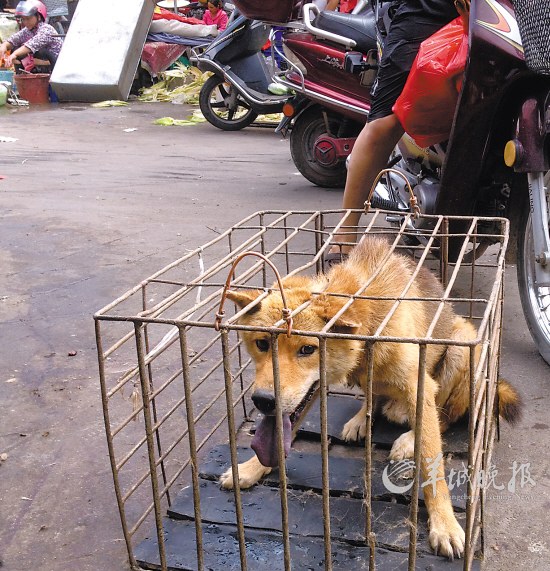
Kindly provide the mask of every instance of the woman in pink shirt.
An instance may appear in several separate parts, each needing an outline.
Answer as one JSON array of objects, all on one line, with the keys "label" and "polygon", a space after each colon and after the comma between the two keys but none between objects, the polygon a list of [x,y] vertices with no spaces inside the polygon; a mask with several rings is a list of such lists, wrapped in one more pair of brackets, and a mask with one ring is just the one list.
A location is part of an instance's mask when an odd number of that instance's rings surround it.
[{"label": "woman in pink shirt", "polygon": [[203,18],[203,22],[207,25],[216,25],[219,31],[223,30],[227,27],[228,21],[228,16],[223,9],[221,0],[208,0],[208,10],[204,14]]}]

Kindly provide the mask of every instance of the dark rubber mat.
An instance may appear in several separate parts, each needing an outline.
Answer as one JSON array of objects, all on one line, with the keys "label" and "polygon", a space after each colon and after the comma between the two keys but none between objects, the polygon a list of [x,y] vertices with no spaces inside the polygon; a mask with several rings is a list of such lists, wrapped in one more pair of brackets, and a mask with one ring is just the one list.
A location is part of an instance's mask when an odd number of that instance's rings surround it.
[{"label": "dark rubber mat", "polygon": [[[340,437],[343,426],[361,407],[361,400],[348,395],[330,395],[328,406],[328,429],[331,445],[329,458],[330,518],[333,571],[368,569],[370,552],[363,539],[366,516],[363,501],[364,457],[357,444],[343,443]],[[292,568],[298,571],[310,571],[324,569],[324,542],[319,403],[307,415],[286,462],[288,493],[288,527],[290,535]],[[380,571],[405,571],[408,567],[410,480],[406,476],[387,481],[392,466],[386,457],[393,441],[407,429],[378,416],[373,425],[372,480],[372,524],[376,539],[376,568]],[[220,445],[210,450],[200,469],[200,497],[205,568],[210,571],[237,571],[241,569],[236,521],[235,499],[232,491],[222,490],[217,482],[222,473],[231,466],[229,445]],[[247,568],[251,571],[278,571],[284,569],[284,556],[279,485],[279,471],[275,469],[253,488],[241,491],[246,542]],[[164,521],[164,532],[168,566],[170,570],[196,571],[197,567],[195,517],[192,488],[188,485],[175,497]],[[455,474],[455,486],[451,488],[451,498],[460,523],[464,527],[465,513],[466,480],[459,476],[465,473],[466,429],[459,427],[446,435],[445,452],[452,456],[446,463],[447,475]],[[427,514],[422,502],[419,509],[417,559],[416,570],[462,570],[463,561],[450,561],[433,555],[427,543]],[[160,569],[157,539],[155,534],[145,540],[136,548],[136,557],[144,569]],[[248,447],[240,446],[238,450],[239,463],[248,460],[254,452]],[[475,561],[472,568],[480,569],[479,561]]]},{"label": "dark rubber mat", "polygon": [[[332,495],[338,496],[346,494],[361,498],[363,494],[364,461],[360,458],[329,455],[329,486]],[[320,452],[317,454],[291,451],[286,461],[287,485],[291,488],[301,490],[312,490],[320,494],[322,488],[322,461]],[[388,474],[389,462],[373,458],[372,497],[376,500],[394,500],[400,503],[404,503],[410,500],[410,489],[405,490],[412,480],[404,478],[398,482],[398,487],[403,488],[403,492],[390,492],[383,478],[385,469]],[[221,445],[211,450],[201,468],[201,478],[217,480],[230,465],[230,450],[228,445]],[[461,481],[460,485],[451,490],[451,501],[456,510],[464,510],[466,505],[467,482]],[[262,479],[262,484],[270,486],[279,486],[278,470],[274,470]],[[253,454],[252,449],[239,447],[238,452],[239,462],[247,461]],[[462,469],[461,464],[453,460],[446,464],[447,472],[456,465],[455,472]],[[421,491],[421,501],[423,496]]]},{"label": "dark rubber mat", "polygon": [[[239,571],[241,567],[236,527],[220,525],[206,524],[202,528],[203,534],[205,569],[212,571]],[[196,571],[197,565],[195,526],[193,522],[175,520],[165,517],[164,524],[165,541],[168,569],[175,571]],[[253,571],[282,571],[284,567],[284,550],[281,534],[251,529],[246,529],[245,538],[248,570]],[[321,538],[308,538],[292,534],[290,538],[292,569],[299,571],[319,571],[324,569],[324,544]],[[347,544],[343,542],[331,541],[333,571],[344,571],[369,569],[369,547]],[[408,554],[377,548],[375,552],[376,569],[380,571],[406,571],[408,567]],[[417,557],[416,569],[424,571],[460,571],[463,567],[463,560],[449,561],[437,556],[419,553]],[[155,570],[160,569],[160,564],[156,536],[151,536],[143,541],[136,549],[136,558],[142,568]],[[472,569],[476,571],[480,568],[479,561],[474,561]]]},{"label": "dark rubber mat", "polygon": [[[281,501],[278,489],[260,485],[248,490],[241,491],[244,526],[269,531],[282,531]],[[409,532],[407,522],[410,507],[396,503],[372,501],[372,516],[373,528],[379,545],[404,551],[408,548]],[[288,507],[289,529],[293,532],[305,537],[324,537],[323,520],[322,495],[307,491],[293,491],[288,494]],[[334,497],[330,499],[331,538],[353,542],[363,542],[366,515],[362,499],[346,497]],[[201,481],[201,511],[203,523],[236,524],[234,496],[233,492],[221,489],[217,483],[206,481]],[[180,493],[168,511],[169,516],[176,519],[194,519],[193,495],[191,486]],[[427,531],[426,526],[427,516],[425,510],[421,509],[419,516],[419,550],[430,553],[426,543]]]}]

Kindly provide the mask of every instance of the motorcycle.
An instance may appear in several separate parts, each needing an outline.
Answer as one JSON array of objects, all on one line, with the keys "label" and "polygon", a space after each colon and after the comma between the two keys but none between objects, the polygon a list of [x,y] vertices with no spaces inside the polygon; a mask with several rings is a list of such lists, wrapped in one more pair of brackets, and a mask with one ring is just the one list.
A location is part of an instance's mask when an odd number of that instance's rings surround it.
[{"label": "motorcycle", "polygon": [[330,188],[343,187],[346,179],[346,159],[353,147],[354,140],[366,121],[370,108],[370,89],[376,76],[378,52],[377,18],[384,25],[388,25],[388,6],[384,5],[378,15],[364,0],[360,0],[351,14],[320,10],[313,4],[303,5],[303,29],[288,29],[283,35],[284,57],[289,71],[283,73],[274,71],[275,80],[297,92],[285,109],[285,116],[276,130],[286,136],[290,128],[290,148],[293,161],[303,176],[318,186]]},{"label": "motorcycle", "polygon": [[199,106],[204,117],[217,128],[228,131],[236,131],[248,126],[256,120],[257,116],[263,114],[280,113],[289,96],[283,87],[283,94],[274,94],[269,91],[272,75],[261,50],[269,38],[270,27],[261,21],[254,21],[243,16],[237,16],[229,25],[202,53],[196,51],[195,56],[199,70],[214,72],[201,89],[199,96]]},{"label": "motorcycle", "polygon": [[[543,0],[472,0],[470,9],[469,52],[462,85],[448,142],[421,149],[408,134],[399,142],[390,164],[400,175],[389,173],[382,184],[377,185],[371,205],[398,213],[410,211],[408,189],[402,175],[412,188],[423,214],[502,216],[510,220],[511,236],[508,259],[516,262],[521,303],[530,332],[542,357],[550,365],[550,173],[550,45],[544,24],[550,17],[550,4]],[[369,85],[375,72],[377,21],[390,16],[372,12],[354,15],[320,12],[314,5],[306,4],[303,8],[303,25],[289,27],[283,38],[284,52],[289,69],[276,80],[295,89],[294,111],[290,111],[280,127],[284,133],[293,122],[290,138],[291,152],[296,165],[306,178],[322,186],[340,186],[345,178],[345,161],[369,112]],[[487,237],[480,239],[473,256],[479,257],[491,242],[487,228]],[[241,9],[250,8],[249,0],[237,0]],[[287,12],[297,19],[296,9]]]}]

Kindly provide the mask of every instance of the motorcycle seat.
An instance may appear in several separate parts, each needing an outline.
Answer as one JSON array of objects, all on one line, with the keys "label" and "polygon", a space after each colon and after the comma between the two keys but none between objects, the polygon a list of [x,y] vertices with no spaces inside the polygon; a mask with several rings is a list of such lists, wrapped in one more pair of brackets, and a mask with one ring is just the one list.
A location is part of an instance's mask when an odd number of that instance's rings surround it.
[{"label": "motorcycle seat", "polygon": [[369,11],[363,14],[352,14],[329,11],[321,11],[312,24],[321,29],[354,40],[356,43],[355,50],[365,53],[376,48],[376,41],[375,16],[373,12]]}]

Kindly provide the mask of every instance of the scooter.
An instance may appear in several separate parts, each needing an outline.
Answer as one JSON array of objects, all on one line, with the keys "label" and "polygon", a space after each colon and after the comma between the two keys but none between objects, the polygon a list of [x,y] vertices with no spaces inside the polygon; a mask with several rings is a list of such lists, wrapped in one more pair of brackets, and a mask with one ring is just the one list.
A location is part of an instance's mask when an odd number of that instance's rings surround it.
[{"label": "scooter", "polygon": [[315,4],[304,4],[303,9],[303,29],[288,28],[283,35],[283,58],[289,70],[283,73],[273,70],[276,80],[297,93],[285,108],[285,116],[276,130],[286,136],[291,126],[290,139],[291,155],[296,166],[303,176],[318,186],[330,188],[342,187],[345,183],[347,171],[345,161],[351,151],[355,139],[366,121],[370,108],[370,90],[376,76],[379,42],[377,20],[382,27],[389,25],[388,4],[384,4],[377,15],[366,0],[360,0],[351,14],[319,10]]},{"label": "scooter", "polygon": [[199,95],[199,106],[205,118],[217,128],[228,131],[236,131],[248,126],[255,121],[258,115],[265,114],[280,113],[289,96],[286,89],[282,87],[282,94],[270,93],[269,88],[272,81],[272,74],[261,50],[269,38],[270,27],[262,22],[249,19],[244,16],[237,16],[221,34],[202,52],[195,52],[197,65],[201,71],[210,71],[214,74],[204,83]]},{"label": "scooter", "polygon": [[[501,216],[509,218],[511,238],[507,258],[516,262],[520,296],[528,327],[542,357],[550,364],[550,76],[550,42],[545,24],[550,17],[550,4],[543,0],[472,0],[470,9],[469,52],[463,82],[448,141],[422,149],[406,134],[396,148],[391,164],[398,174],[391,173],[376,187],[372,207],[395,211],[388,221],[401,221],[400,214],[411,210],[407,183],[411,186],[422,214]],[[366,32],[371,16],[320,13],[310,4],[303,7],[303,29],[295,31],[290,28],[283,38],[285,55],[290,68],[279,80],[293,87],[298,93],[295,112],[291,113],[283,130],[292,119],[291,147],[297,166],[306,177],[327,187],[345,175],[345,159],[353,147],[354,138],[367,116],[369,107],[369,76],[372,72],[375,29]],[[478,258],[491,243],[491,226],[487,225],[471,257]],[[458,255],[451,244],[450,257]],[[418,221],[411,230],[421,230]],[[242,9],[244,0],[235,2]],[[462,229],[450,228],[452,234]]]}]

